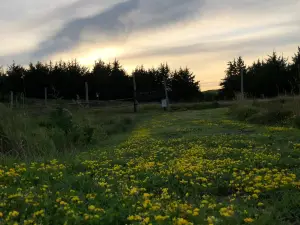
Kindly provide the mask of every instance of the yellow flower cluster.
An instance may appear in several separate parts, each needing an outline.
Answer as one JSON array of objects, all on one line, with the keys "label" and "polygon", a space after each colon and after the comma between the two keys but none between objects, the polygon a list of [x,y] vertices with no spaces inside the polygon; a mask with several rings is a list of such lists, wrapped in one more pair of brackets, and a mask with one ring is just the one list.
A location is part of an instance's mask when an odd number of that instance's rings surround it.
[{"label": "yellow flower cluster", "polygon": [[[143,225],[162,224],[186,225],[207,224],[236,224],[255,223],[265,210],[272,200],[267,197],[272,191],[288,189],[299,193],[300,186],[297,171],[281,162],[285,155],[275,147],[259,142],[260,139],[269,141],[271,136],[288,130],[281,128],[260,128],[230,120],[225,117],[210,119],[211,115],[203,113],[193,117],[189,114],[174,113],[150,118],[135,128],[125,141],[111,148],[98,149],[79,154],[76,158],[69,161],[62,161],[55,159],[45,162],[18,163],[0,166],[0,224],[49,224],[49,220],[54,224],[139,224]],[[291,151],[298,161],[299,144],[293,144]],[[256,139],[242,133],[244,129],[258,129],[252,134]]]}]

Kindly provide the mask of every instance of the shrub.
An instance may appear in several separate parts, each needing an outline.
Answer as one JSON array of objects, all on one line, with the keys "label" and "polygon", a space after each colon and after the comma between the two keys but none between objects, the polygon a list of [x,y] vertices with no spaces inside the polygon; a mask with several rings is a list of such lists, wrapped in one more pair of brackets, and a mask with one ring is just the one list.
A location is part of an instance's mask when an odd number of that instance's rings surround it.
[{"label": "shrub", "polygon": [[64,108],[60,107],[57,108],[57,109],[53,111],[50,115],[51,121],[53,124],[61,129],[67,134],[72,130],[74,129],[73,118],[72,113],[68,110]]}]

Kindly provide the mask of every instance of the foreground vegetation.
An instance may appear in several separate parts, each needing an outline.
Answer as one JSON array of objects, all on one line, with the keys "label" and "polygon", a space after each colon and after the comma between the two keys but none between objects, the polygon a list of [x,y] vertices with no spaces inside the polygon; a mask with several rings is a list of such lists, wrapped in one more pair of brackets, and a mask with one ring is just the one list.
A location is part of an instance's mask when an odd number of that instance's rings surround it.
[{"label": "foreground vegetation", "polygon": [[0,223],[5,224],[151,224],[275,224],[300,224],[299,168],[300,148],[299,131],[294,128],[252,125],[230,120],[226,109],[211,109],[202,111],[183,111],[168,113],[152,113],[140,118],[131,131],[107,145],[79,154],[75,157],[66,160],[53,158],[43,162],[17,162],[0,166]]}]

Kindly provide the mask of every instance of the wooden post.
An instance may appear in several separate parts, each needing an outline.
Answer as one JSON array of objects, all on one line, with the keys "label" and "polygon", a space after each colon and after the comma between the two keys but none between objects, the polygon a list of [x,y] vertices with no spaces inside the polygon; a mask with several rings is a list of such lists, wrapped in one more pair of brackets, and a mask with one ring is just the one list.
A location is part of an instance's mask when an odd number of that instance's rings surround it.
[{"label": "wooden post", "polygon": [[300,64],[298,64],[298,83],[299,95],[300,93]]},{"label": "wooden post", "polygon": [[133,94],[134,108],[134,113],[138,112],[137,111],[137,101],[136,86],[136,81],[134,72],[132,76],[133,78],[133,89],[134,93]]},{"label": "wooden post", "polygon": [[165,95],[167,107],[168,111],[169,109],[169,101],[167,87],[166,77],[164,75],[164,83]]},{"label": "wooden post", "polygon": [[244,99],[244,71],[245,70],[241,69],[241,97],[243,101]]},{"label": "wooden post", "polygon": [[89,95],[88,86],[88,82],[85,82],[85,89],[86,99],[86,103],[88,107],[89,105]]},{"label": "wooden post", "polygon": [[10,107],[13,108],[14,102],[14,95],[12,90],[10,93]]},{"label": "wooden post", "polygon": [[23,92],[22,92],[20,97],[21,99],[22,104],[22,108],[25,108],[25,96]]},{"label": "wooden post", "polygon": [[44,88],[44,93],[45,105],[47,108],[47,87]]}]

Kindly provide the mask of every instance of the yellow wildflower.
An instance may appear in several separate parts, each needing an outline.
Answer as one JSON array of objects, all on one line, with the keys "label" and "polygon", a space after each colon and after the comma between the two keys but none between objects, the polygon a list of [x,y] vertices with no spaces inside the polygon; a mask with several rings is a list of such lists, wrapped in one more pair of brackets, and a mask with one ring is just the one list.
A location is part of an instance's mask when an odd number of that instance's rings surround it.
[{"label": "yellow wildflower", "polygon": [[151,218],[147,217],[145,218],[144,218],[143,222],[147,224],[149,223],[150,219]]},{"label": "yellow wildflower", "polygon": [[34,218],[38,216],[42,216],[43,217],[44,216],[44,212],[45,212],[43,208],[42,210],[40,210],[34,213],[33,216]]},{"label": "yellow wildflower", "polygon": [[132,215],[127,218],[127,219],[131,221],[138,221],[142,220],[142,217],[138,215],[133,215],[135,216]]},{"label": "yellow wildflower", "polygon": [[260,202],[257,204],[259,207],[264,205],[264,203]]},{"label": "yellow wildflower", "polygon": [[183,218],[178,218],[176,222],[176,225],[185,225],[192,224]]},{"label": "yellow wildflower", "polygon": [[88,210],[93,211],[94,211],[96,207],[94,205],[90,205],[89,207],[88,205]]},{"label": "yellow wildflower", "polygon": [[14,210],[15,211],[10,212],[9,214],[13,217],[17,217],[19,214],[19,212]]},{"label": "yellow wildflower", "polygon": [[246,218],[245,217],[244,222],[249,223],[251,223],[255,220],[251,218]]},{"label": "yellow wildflower", "polygon": [[60,201],[60,205],[67,205],[67,203],[63,201]]},{"label": "yellow wildflower", "polygon": [[131,189],[129,194],[132,195],[136,194],[137,192],[138,194],[138,189],[135,187]]},{"label": "yellow wildflower", "polygon": [[34,223],[34,220],[30,219],[28,220],[24,220],[24,225],[29,225]]},{"label": "yellow wildflower", "polygon": [[207,219],[207,221],[209,225],[213,225],[215,221],[215,217],[213,216],[209,216]]},{"label": "yellow wildflower", "polygon": [[157,215],[159,216],[155,216],[155,220],[158,221],[163,221],[169,218],[169,216],[165,216]]},{"label": "yellow wildflower", "polygon": [[258,195],[257,194],[253,194],[252,197],[256,199],[258,199]]}]

